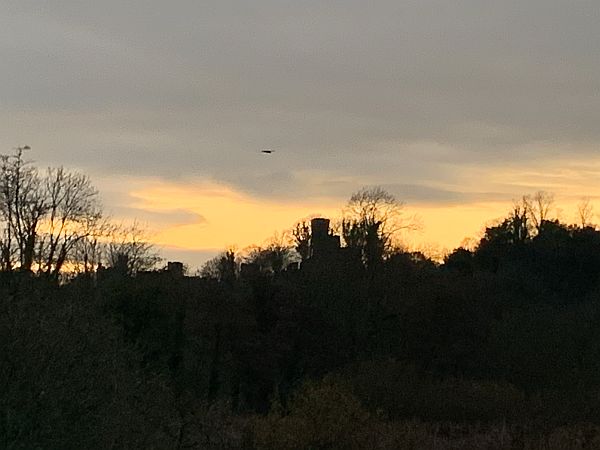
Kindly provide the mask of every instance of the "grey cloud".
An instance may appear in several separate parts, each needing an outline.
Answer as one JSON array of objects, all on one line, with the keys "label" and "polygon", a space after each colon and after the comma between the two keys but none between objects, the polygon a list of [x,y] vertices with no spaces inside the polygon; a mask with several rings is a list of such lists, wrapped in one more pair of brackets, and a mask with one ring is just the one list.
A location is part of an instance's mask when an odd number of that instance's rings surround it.
[{"label": "grey cloud", "polygon": [[505,193],[486,192],[463,192],[423,185],[405,184],[382,185],[382,187],[395,196],[400,201],[410,204],[414,203],[423,204],[431,203],[432,204],[456,204],[467,203],[473,201],[506,201],[507,197]]},{"label": "grey cloud", "polygon": [[[135,173],[172,178],[204,177],[230,182],[244,190],[266,196],[340,195],[355,182],[430,186],[431,181],[454,182],[456,167],[466,164],[487,166],[517,160],[531,165],[563,146],[576,154],[596,154],[600,138],[600,67],[598,9],[595,1],[540,0],[524,1],[459,0],[375,1],[368,5],[361,1],[222,0],[205,2],[144,0],[99,2],[10,0],[0,4],[0,55],[6,68],[0,76],[0,144],[4,150],[24,142],[33,146],[38,159],[113,173]],[[273,158],[262,158],[258,151],[266,146],[278,149]]]}]

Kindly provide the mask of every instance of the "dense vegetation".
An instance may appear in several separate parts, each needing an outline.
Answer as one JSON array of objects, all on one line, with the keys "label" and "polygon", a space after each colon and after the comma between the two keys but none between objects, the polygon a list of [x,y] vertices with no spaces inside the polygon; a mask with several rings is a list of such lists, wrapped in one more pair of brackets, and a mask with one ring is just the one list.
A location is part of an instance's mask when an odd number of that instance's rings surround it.
[{"label": "dense vegetation", "polygon": [[[0,441],[1,448],[202,448],[293,449],[308,448],[598,448],[600,441],[600,233],[584,219],[580,225],[567,225],[548,217],[546,197],[526,198],[497,226],[489,227],[473,250],[458,248],[441,263],[393,245],[393,231],[412,225],[398,219],[399,205],[383,190],[364,190],[354,195],[341,225],[342,245],[328,229],[322,249],[310,225],[299,223],[294,232],[296,250],[279,243],[250,251],[242,268],[235,252],[227,252],[207,264],[200,277],[184,277],[178,270],[132,271],[125,252],[107,269],[85,271],[65,282],[17,263],[0,272]],[[293,254],[303,260],[300,268],[286,266]]]}]

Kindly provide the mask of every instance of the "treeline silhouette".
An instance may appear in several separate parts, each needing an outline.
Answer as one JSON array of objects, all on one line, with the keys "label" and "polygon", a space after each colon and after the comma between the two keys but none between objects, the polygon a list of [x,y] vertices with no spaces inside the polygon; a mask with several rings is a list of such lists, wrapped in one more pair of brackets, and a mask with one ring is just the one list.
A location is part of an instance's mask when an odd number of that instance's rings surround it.
[{"label": "treeline silhouette", "polygon": [[113,266],[127,260],[129,273],[153,267],[160,259],[147,240],[143,228],[137,223],[126,225],[112,222],[103,212],[98,192],[86,175],[59,167],[41,171],[23,156],[30,146],[16,148],[13,153],[0,155],[0,270],[4,272],[31,272],[57,282],[64,274],[90,273],[105,265]]},{"label": "treeline silhouette", "polygon": [[[589,204],[580,208],[581,224],[569,226],[551,217],[552,197],[542,192],[522,199],[498,225],[490,226],[472,249],[458,248],[439,263],[418,252],[404,251],[396,239],[399,231],[418,227],[418,220],[403,216],[402,204],[381,188],[366,188],[352,195],[338,225],[322,217],[297,223],[291,233],[291,245],[282,238],[242,256],[230,249],[206,264],[198,276],[186,276],[182,265],[174,262],[162,271],[133,266],[131,261],[146,252],[115,251],[113,263],[101,258],[73,277],[46,277],[46,266],[27,256],[27,234],[15,234],[14,210],[6,207],[6,192],[14,196],[14,185],[4,182],[2,215],[5,232],[4,263],[0,278],[0,446],[7,448],[241,448],[253,449],[408,448],[597,448],[600,438],[600,232],[590,222]],[[40,220],[33,241],[43,240],[48,218]]]}]

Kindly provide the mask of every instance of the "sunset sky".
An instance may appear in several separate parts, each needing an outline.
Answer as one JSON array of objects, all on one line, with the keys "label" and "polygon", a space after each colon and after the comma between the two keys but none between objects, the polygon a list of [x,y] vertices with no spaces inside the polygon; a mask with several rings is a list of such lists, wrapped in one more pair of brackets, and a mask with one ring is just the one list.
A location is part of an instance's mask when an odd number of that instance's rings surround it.
[{"label": "sunset sky", "polygon": [[[465,237],[476,237],[486,223],[505,214],[514,198],[540,190],[555,192],[561,220],[575,221],[575,203],[588,196],[594,204],[600,196],[600,3],[596,0],[413,0],[408,1],[304,0],[162,0],[2,0],[0,10],[0,154],[20,145],[31,145],[29,156],[41,165],[62,165],[88,173],[101,191],[106,211],[117,218],[145,222],[167,257],[196,265],[226,246],[258,244],[302,218],[317,215],[336,216],[352,193],[363,186],[380,185],[406,203],[406,213],[420,215],[424,229],[406,238],[413,246],[457,247]],[[265,147],[276,150],[271,156],[259,153]]]}]

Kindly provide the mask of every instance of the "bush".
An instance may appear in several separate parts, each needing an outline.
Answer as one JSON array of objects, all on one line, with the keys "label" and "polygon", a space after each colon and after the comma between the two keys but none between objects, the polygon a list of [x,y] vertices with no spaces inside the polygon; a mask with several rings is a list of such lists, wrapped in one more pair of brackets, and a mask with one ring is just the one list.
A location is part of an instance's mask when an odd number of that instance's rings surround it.
[{"label": "bush", "polygon": [[293,396],[287,412],[282,411],[282,407],[276,403],[267,417],[256,419],[253,428],[254,444],[257,449],[325,449],[329,448],[344,449],[356,449],[369,448],[373,440],[371,434],[373,421],[370,415],[346,386],[331,380],[325,380],[319,383],[311,382],[307,383]]}]

